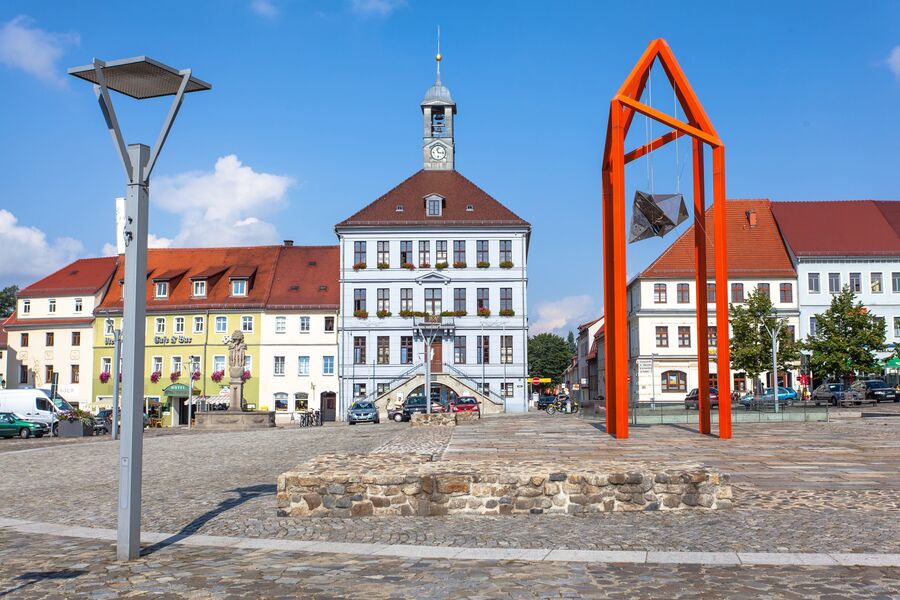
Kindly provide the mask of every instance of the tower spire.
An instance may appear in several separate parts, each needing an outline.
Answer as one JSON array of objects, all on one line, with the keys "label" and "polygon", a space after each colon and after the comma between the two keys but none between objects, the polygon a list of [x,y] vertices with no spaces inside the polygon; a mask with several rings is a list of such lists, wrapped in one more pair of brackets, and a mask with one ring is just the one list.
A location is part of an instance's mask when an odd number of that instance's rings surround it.
[{"label": "tower spire", "polygon": [[439,86],[441,81],[440,76],[440,64],[442,57],[440,51],[440,26],[438,26],[437,33],[437,53],[435,57],[436,63],[436,82]]}]

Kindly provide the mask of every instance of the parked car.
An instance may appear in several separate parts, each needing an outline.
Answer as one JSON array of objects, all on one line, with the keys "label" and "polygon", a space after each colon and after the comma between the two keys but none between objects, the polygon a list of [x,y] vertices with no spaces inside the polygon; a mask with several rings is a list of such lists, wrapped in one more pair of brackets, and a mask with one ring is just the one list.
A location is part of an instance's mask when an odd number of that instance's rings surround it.
[{"label": "parked car", "polygon": [[843,383],[824,383],[814,389],[810,396],[811,401],[817,406],[824,404],[835,406],[840,406],[846,403],[853,403],[853,396],[846,393],[847,392]]},{"label": "parked car", "polygon": [[0,437],[9,437],[18,436],[22,438],[28,438],[32,436],[39,438],[50,432],[50,426],[45,423],[41,423],[29,421],[14,413],[8,412],[4,412],[0,414]]},{"label": "parked car", "polygon": [[51,400],[49,391],[41,389],[15,389],[11,390],[0,390],[0,411],[13,413],[21,416],[31,422],[46,423],[55,436],[60,412],[72,410],[72,406],[62,398],[58,396],[53,400]]},{"label": "parked car", "polygon": [[850,390],[859,394],[866,400],[876,402],[897,402],[899,400],[896,390],[888,386],[883,380],[874,379],[868,380],[859,380],[855,382],[850,386]]},{"label": "parked car", "polygon": [[474,396],[460,396],[450,403],[451,412],[474,412],[479,413],[480,418],[480,403]]},{"label": "parked car", "polygon": [[545,396],[539,396],[537,403],[538,410],[544,410],[550,405],[557,401],[557,396],[553,395],[547,395]]},{"label": "parked car", "polygon": [[373,402],[363,400],[354,402],[348,410],[348,424],[353,425],[359,423],[368,422],[376,424],[380,423],[378,411]]},{"label": "parked car", "polygon": [[[693,388],[686,396],[684,401],[686,410],[697,409],[699,406],[699,392],[698,388]],[[709,393],[710,407],[713,408],[718,409],[719,398],[717,388],[713,387],[709,387]]]},{"label": "parked car", "polygon": [[[425,396],[421,394],[413,394],[408,396],[403,406],[400,420],[407,421],[411,419],[411,415],[415,413],[428,413]],[[431,412],[436,413],[449,412],[450,408],[449,403],[438,401],[433,397],[431,403]]]}]

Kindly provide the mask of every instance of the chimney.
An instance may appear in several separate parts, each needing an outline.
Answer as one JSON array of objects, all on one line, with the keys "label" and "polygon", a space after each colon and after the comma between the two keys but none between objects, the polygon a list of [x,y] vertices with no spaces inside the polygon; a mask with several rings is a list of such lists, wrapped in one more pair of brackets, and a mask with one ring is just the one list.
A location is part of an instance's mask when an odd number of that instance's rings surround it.
[{"label": "chimney", "polygon": [[746,217],[750,228],[755,228],[757,225],[757,215],[755,210],[752,209],[745,212]]},{"label": "chimney", "polygon": [[292,240],[284,240],[283,245],[284,243],[284,247],[293,247],[294,243],[294,241]]},{"label": "chimney", "polygon": [[125,197],[117,197],[115,200],[115,235],[117,254],[121,255],[125,253],[124,229],[125,227]]}]

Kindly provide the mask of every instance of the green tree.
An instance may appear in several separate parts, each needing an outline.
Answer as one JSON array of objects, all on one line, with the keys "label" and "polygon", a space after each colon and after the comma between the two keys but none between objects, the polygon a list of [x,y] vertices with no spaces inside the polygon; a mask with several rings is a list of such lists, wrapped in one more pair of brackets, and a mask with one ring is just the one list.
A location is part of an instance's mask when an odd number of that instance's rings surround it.
[{"label": "green tree", "polygon": [[875,354],[885,351],[885,326],[883,321],[870,314],[867,308],[857,301],[853,292],[846,285],[840,294],[835,295],[832,299],[831,305],[825,312],[816,315],[816,336],[808,339],[804,346],[811,351],[810,364],[814,373],[839,379],[860,373],[869,373],[879,369],[879,361]]},{"label": "green tree", "polygon": [[772,367],[772,343],[770,333],[766,330],[778,327],[778,340],[777,363],[779,371],[785,372],[799,360],[799,344],[793,341],[785,319],[773,316],[773,304],[768,294],[756,290],[748,296],[745,306],[730,304],[730,319],[732,330],[730,341],[731,364],[733,370],[745,372],[754,381],[758,380],[761,373],[771,371]]},{"label": "green tree", "polygon": [[570,330],[567,337],[567,344],[571,353],[574,355],[577,349],[574,332]]},{"label": "green tree", "polygon": [[549,333],[543,333],[530,338],[528,342],[529,376],[544,377],[550,377],[553,383],[559,383],[563,372],[570,364],[573,354],[565,340],[560,336]]},{"label": "green tree", "polygon": [[10,315],[15,310],[17,294],[20,288],[14,284],[0,290],[0,318],[4,318]]}]

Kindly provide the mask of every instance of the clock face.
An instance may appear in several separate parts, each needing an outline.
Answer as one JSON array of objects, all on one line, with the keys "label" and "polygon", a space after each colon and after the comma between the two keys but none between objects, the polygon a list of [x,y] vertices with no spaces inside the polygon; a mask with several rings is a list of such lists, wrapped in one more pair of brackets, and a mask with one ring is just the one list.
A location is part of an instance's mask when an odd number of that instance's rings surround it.
[{"label": "clock face", "polygon": [[432,159],[437,160],[443,160],[446,156],[446,149],[440,145],[436,145],[431,148],[430,153]]}]

